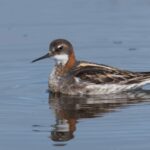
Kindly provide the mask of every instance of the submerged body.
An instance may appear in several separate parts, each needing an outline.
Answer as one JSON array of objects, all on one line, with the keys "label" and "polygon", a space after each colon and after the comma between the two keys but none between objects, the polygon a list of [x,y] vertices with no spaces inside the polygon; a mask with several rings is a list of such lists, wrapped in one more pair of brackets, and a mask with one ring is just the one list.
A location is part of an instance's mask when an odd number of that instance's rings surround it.
[{"label": "submerged body", "polygon": [[104,65],[93,63],[82,61],[76,61],[74,53],[73,48],[70,42],[67,41],[62,39],[59,39],[54,41],[50,44],[49,53],[33,61],[34,62],[44,58],[51,57],[53,57],[56,61],[55,67],[49,77],[49,83],[48,81],[49,89],[50,91],[54,93],[61,93],[69,95],[92,95],[105,94],[118,93],[133,90],[140,88],[144,85],[150,83],[150,72],[134,72],[122,70],[112,67]]}]

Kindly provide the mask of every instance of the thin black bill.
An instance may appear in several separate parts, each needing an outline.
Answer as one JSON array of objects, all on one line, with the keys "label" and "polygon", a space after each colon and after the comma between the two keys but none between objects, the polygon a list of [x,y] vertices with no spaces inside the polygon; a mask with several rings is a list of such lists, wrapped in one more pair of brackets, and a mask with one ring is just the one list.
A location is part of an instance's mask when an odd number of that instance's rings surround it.
[{"label": "thin black bill", "polygon": [[50,54],[48,52],[47,54],[34,60],[31,62],[34,63],[35,62],[43,59],[51,57],[50,56]]}]

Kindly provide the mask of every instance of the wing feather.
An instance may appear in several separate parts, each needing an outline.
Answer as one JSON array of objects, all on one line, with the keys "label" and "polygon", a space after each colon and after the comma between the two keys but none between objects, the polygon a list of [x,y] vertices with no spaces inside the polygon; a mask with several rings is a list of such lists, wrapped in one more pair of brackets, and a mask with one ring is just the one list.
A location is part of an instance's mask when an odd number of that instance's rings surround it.
[{"label": "wing feather", "polygon": [[[104,65],[97,64],[86,62],[79,62],[73,71],[74,76],[78,78],[80,78],[80,80],[87,82],[98,84],[110,83],[115,84],[115,83],[120,84],[125,84],[136,83],[141,82],[141,81],[143,78],[143,74],[141,73],[133,72],[122,70],[120,70],[116,68]],[[148,73],[149,77],[150,77],[150,76]],[[147,77],[145,76],[144,76],[145,78]]]}]

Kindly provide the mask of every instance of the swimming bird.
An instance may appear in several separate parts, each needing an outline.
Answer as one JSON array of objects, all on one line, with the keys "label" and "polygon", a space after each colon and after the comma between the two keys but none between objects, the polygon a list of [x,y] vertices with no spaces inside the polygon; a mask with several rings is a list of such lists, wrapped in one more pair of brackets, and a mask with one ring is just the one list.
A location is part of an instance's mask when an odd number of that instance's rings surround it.
[{"label": "swimming bird", "polygon": [[89,62],[87,61],[78,61],[75,56],[74,50],[72,44],[68,41],[64,39],[57,39],[53,41],[52,41],[49,46],[49,50],[47,54],[43,56],[32,61],[33,62],[39,61],[39,60],[47,58],[54,58],[55,62],[55,65],[51,74],[50,74],[48,83],[49,89],[52,93],[60,93],[70,95],[92,95],[107,94],[124,92],[133,90],[141,88],[146,84],[150,83],[150,72],[134,72],[126,70],[124,70],[109,66],[101,64]]}]

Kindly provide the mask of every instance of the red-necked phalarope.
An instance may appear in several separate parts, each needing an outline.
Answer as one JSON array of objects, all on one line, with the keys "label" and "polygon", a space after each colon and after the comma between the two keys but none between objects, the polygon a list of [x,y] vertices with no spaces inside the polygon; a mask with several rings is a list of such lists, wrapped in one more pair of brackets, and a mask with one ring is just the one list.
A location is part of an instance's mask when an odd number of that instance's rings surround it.
[{"label": "red-necked phalarope", "polygon": [[123,92],[140,88],[144,85],[150,83],[150,72],[133,72],[119,69],[105,65],[99,64],[83,61],[77,61],[75,57],[73,48],[72,44],[68,41],[64,39],[56,39],[50,43],[49,50],[49,52],[45,55],[39,58],[32,61],[33,62],[35,62],[42,59],[51,57],[55,59],[56,61],[55,67],[49,77],[49,88],[51,92],[56,93],[61,93],[69,95],[88,95],[109,94],[114,93]]}]

